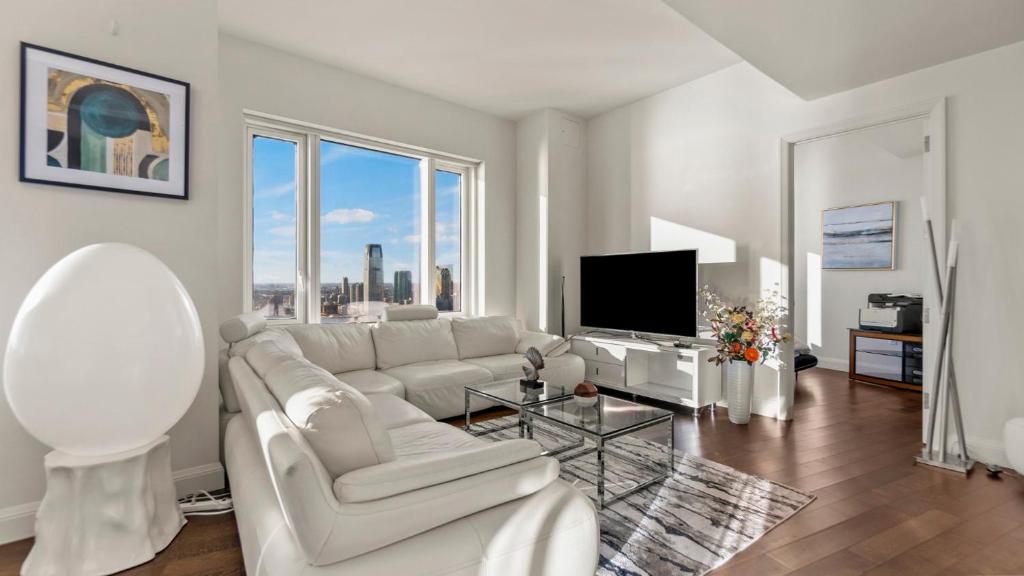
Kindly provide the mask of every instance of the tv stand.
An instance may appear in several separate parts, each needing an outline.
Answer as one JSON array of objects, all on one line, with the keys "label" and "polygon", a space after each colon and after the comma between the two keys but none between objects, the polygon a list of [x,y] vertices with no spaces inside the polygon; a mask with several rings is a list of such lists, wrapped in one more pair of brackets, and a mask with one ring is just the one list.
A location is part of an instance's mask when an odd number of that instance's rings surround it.
[{"label": "tv stand", "polygon": [[657,341],[635,333],[620,335],[591,331],[572,338],[572,351],[584,359],[586,366],[586,379],[602,387],[698,409],[713,405],[721,399],[721,368],[707,361],[716,353],[713,347],[700,345],[687,345],[678,341]]}]

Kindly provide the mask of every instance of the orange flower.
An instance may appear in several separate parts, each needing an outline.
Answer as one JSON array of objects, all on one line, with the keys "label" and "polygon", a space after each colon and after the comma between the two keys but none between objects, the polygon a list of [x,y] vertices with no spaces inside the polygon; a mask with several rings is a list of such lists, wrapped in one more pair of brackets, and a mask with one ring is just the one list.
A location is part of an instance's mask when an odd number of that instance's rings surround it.
[{"label": "orange flower", "polygon": [[750,347],[745,350],[744,355],[745,360],[751,363],[755,362],[759,359],[760,355],[758,348]]},{"label": "orange flower", "polygon": [[735,342],[731,344],[731,353],[734,354],[739,354],[741,350],[741,345],[739,342]]}]

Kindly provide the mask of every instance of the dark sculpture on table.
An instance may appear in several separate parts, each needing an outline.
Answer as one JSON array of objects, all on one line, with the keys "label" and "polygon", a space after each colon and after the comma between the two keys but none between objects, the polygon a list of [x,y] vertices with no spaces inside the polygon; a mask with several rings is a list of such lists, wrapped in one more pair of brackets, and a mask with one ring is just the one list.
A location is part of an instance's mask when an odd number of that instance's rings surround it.
[{"label": "dark sculpture on table", "polygon": [[534,347],[530,347],[527,351],[525,355],[528,364],[521,367],[525,377],[519,381],[522,386],[535,387],[543,386],[544,382],[539,379],[539,371],[544,368],[544,361],[540,352]]}]

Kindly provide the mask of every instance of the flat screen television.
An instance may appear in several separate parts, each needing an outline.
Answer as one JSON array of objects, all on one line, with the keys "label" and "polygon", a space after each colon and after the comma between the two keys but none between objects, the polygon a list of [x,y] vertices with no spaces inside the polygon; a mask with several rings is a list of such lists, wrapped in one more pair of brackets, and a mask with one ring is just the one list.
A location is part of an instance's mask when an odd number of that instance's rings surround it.
[{"label": "flat screen television", "polygon": [[591,329],[605,329],[675,336],[697,337],[697,250],[669,251],[589,256],[582,256],[580,262],[580,324]]}]

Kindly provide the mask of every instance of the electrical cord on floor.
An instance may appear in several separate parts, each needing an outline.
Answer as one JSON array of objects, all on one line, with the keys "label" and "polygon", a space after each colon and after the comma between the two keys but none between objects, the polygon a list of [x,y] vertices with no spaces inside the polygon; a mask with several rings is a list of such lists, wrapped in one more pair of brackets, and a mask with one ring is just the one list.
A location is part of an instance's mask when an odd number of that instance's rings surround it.
[{"label": "electrical cord on floor", "polygon": [[225,491],[216,496],[205,490],[202,490],[188,495],[178,500],[178,504],[182,510],[184,516],[214,516],[233,512],[233,502],[229,491]]}]

